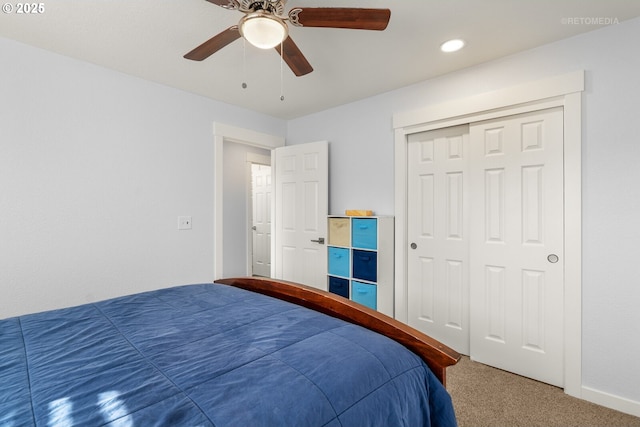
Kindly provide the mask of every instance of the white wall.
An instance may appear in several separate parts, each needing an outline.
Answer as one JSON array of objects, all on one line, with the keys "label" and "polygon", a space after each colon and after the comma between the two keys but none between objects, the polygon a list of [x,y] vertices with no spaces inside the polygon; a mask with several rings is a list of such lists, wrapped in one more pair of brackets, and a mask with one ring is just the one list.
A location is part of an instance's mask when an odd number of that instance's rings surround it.
[{"label": "white wall", "polygon": [[[611,394],[615,399],[628,401],[636,414],[640,414],[640,364],[637,360],[640,353],[640,309],[640,250],[637,245],[640,240],[640,141],[638,127],[638,113],[640,109],[640,57],[637,53],[637,42],[640,38],[640,18],[626,22],[418,84],[289,122],[287,137],[290,144],[326,139],[330,141],[331,212],[338,213],[347,208],[368,208],[380,213],[393,213],[393,136],[391,118],[393,113],[415,110],[427,106],[583,69],[587,72],[583,102],[583,386],[601,395]],[[375,191],[361,191],[362,184],[373,185]]]},{"label": "white wall", "polygon": [[371,209],[377,215],[393,215],[394,209],[393,141],[392,124],[392,99],[387,95],[382,95],[359,102],[339,107],[290,121],[288,126],[287,145],[324,140],[329,141],[329,214],[342,215],[346,209]]},{"label": "white wall", "polygon": [[[109,297],[178,284],[209,281],[213,279],[213,121],[276,135],[285,135],[286,122],[145,81],[8,40],[0,38],[0,238],[0,318],[36,311],[79,304]],[[192,215],[193,230],[177,231],[178,215]]]}]

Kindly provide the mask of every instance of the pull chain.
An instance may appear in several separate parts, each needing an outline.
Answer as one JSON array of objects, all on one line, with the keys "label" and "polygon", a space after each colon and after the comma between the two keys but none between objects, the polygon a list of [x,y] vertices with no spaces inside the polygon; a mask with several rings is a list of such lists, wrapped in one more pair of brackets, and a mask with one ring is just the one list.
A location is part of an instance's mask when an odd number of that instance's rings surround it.
[{"label": "pull chain", "polygon": [[280,101],[284,101],[285,98],[283,92],[284,92],[283,81],[283,63],[284,65],[283,56],[284,49],[283,47],[283,43],[281,40],[280,47],[280,60],[280,80],[281,90]]},{"label": "pull chain", "polygon": [[246,77],[246,39],[243,38],[243,77],[242,88],[245,89],[247,88]]}]

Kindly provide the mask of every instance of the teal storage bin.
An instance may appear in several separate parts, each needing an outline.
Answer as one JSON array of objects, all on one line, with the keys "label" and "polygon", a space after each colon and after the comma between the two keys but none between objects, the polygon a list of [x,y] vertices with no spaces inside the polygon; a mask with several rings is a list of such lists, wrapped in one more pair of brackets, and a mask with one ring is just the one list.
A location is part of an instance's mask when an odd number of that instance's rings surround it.
[{"label": "teal storage bin", "polygon": [[330,246],[328,249],[328,264],[329,274],[332,275],[345,277],[349,277],[350,267],[350,258],[349,249],[345,248],[333,247]]},{"label": "teal storage bin", "polygon": [[352,221],[352,246],[356,248],[377,250],[377,218],[354,218]]},{"label": "teal storage bin", "polygon": [[354,301],[361,304],[373,309],[377,309],[377,289],[376,285],[372,284],[362,283],[363,282],[352,281],[351,298]]}]

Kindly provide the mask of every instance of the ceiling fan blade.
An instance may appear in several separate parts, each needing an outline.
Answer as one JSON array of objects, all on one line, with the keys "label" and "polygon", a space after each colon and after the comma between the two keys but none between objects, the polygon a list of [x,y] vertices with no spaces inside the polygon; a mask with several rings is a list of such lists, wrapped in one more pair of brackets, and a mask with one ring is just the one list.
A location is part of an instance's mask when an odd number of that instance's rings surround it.
[{"label": "ceiling fan blade", "polygon": [[[313,69],[298,47],[290,37],[287,37],[282,44],[283,50],[282,56],[284,60],[296,76],[303,76],[313,71]],[[275,47],[277,53],[281,54],[280,44]]]},{"label": "ceiling fan blade", "polygon": [[235,25],[220,33],[184,55],[184,58],[197,61],[201,61],[207,58],[216,52],[241,37],[237,26]]},{"label": "ceiling fan blade", "polygon": [[344,8],[302,8],[293,8],[289,13],[290,22],[295,26],[310,27],[344,28],[349,29],[383,30],[387,27],[391,13],[389,9]]}]

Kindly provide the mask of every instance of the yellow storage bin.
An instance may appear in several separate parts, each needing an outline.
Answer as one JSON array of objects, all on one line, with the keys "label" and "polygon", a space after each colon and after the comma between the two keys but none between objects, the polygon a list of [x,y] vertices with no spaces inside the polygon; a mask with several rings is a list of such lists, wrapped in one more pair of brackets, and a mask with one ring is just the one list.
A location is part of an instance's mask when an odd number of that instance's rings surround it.
[{"label": "yellow storage bin", "polygon": [[351,236],[350,218],[329,218],[328,222],[329,228],[329,240],[328,244],[335,246],[350,246],[350,234]]}]

